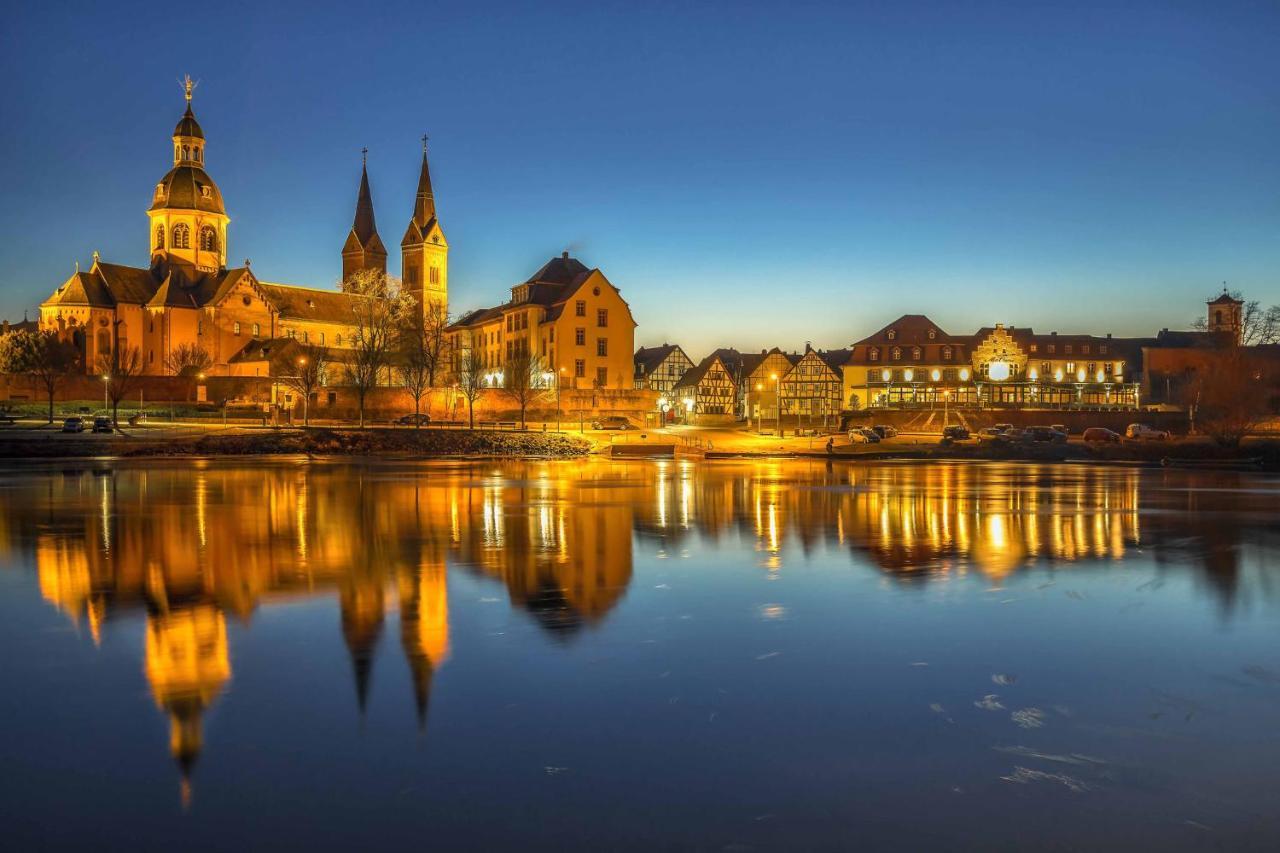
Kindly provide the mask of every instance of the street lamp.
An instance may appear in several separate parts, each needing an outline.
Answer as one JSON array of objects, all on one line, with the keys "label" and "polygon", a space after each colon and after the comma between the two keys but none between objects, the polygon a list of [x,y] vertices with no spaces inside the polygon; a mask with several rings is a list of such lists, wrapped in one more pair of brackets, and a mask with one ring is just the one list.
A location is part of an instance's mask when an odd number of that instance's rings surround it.
[{"label": "street lamp", "polygon": [[693,415],[695,404],[695,398],[687,397],[682,400],[686,410],[686,423],[691,422]]},{"label": "street lamp", "polygon": [[[556,378],[556,374],[551,371],[545,371],[540,375],[545,386],[550,386],[552,380]],[[559,384],[557,381],[555,386],[556,396],[557,430],[558,432],[560,428],[559,417]]]},{"label": "street lamp", "polygon": [[763,383],[756,383],[755,389],[757,393],[756,403],[757,421],[757,433],[762,432],[762,397]]},{"label": "street lamp", "polygon": [[770,377],[775,386],[775,395],[777,419],[777,427],[778,437],[782,439],[781,418],[781,403],[780,386],[777,373],[771,373]]},{"label": "street lamp", "polygon": [[108,397],[109,386],[111,378],[109,374],[103,374],[101,378],[104,384],[104,411],[109,408]]}]

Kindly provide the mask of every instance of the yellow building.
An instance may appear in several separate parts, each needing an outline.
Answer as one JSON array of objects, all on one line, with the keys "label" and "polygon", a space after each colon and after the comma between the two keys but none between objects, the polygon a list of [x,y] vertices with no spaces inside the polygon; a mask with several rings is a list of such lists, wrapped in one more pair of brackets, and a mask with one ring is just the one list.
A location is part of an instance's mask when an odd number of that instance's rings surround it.
[{"label": "yellow building", "polygon": [[547,370],[558,375],[563,388],[625,389],[634,387],[633,353],[635,321],[625,300],[599,269],[590,269],[566,252],[552,259],[527,280],[512,287],[510,299],[502,305],[468,312],[449,328],[450,350],[455,354],[454,370],[460,369],[463,353],[475,353],[494,386],[501,386],[503,369],[512,359],[533,357]]},{"label": "yellow building", "polygon": [[[82,347],[86,372],[109,371],[136,351],[142,375],[170,375],[177,372],[173,355],[183,349],[199,348],[211,363],[206,372],[215,375],[265,375],[271,361],[258,355],[268,342],[293,340],[340,350],[351,346],[352,297],[337,290],[310,288],[260,281],[248,266],[228,268],[229,219],[220,190],[206,170],[206,139],[192,109],[192,82],[185,83],[186,108],[172,134],[173,166],[156,185],[147,215],[150,262],[145,268],[103,262],[95,251],[89,271],[78,270],[40,306],[40,328],[56,330]],[[425,305],[447,306],[447,245],[437,217],[425,146],[415,205],[401,249],[407,287]],[[341,252],[343,280],[362,270],[386,271],[386,249],[377,233],[367,167],[362,169],[353,225]]]}]

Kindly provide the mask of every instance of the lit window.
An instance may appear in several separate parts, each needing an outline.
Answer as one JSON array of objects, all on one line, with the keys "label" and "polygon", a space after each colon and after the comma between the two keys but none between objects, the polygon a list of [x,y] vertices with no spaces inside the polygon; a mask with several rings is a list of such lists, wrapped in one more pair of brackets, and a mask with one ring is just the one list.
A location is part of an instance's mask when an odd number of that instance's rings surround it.
[{"label": "lit window", "polygon": [[165,233],[163,225],[161,225],[156,227],[155,238],[155,249],[160,250],[164,249],[165,245]]},{"label": "lit window", "polygon": [[877,362],[879,359],[880,353],[879,348],[873,347],[868,349],[868,360],[872,362]]},{"label": "lit window", "polygon": [[172,232],[171,246],[174,248],[190,248],[190,231],[188,226],[182,222],[173,227]]},{"label": "lit window", "polygon": [[260,334],[260,324],[255,322],[252,326],[252,334],[257,338]]},{"label": "lit window", "polygon": [[902,352],[900,348],[894,347],[891,352],[891,357],[893,361],[901,361]]},{"label": "lit window", "polygon": [[235,321],[233,325],[233,335],[238,337],[241,333],[241,325],[239,321]]},{"label": "lit window", "polygon": [[216,231],[211,226],[203,226],[200,232],[200,247],[201,251],[214,252],[218,251],[218,240]]}]

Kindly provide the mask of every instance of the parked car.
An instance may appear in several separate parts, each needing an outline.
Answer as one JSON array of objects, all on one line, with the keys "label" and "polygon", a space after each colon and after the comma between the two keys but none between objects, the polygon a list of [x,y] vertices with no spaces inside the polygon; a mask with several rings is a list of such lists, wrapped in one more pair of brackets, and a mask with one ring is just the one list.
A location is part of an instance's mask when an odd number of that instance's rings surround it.
[{"label": "parked car", "polygon": [[629,420],[623,416],[606,416],[592,421],[592,428],[596,430],[607,430],[611,429],[624,430],[632,429],[633,427]]},{"label": "parked car", "polygon": [[887,425],[873,425],[870,429],[877,434],[879,438],[884,439],[896,437],[898,435],[898,431],[893,426]]},{"label": "parked car", "polygon": [[1138,441],[1164,441],[1169,439],[1170,435],[1168,431],[1156,429],[1145,424],[1137,423],[1132,423],[1126,428],[1125,435],[1126,438]]},{"label": "parked car", "polygon": [[84,422],[82,418],[74,416],[65,419],[61,432],[65,433],[80,433],[84,431]]},{"label": "parked car", "polygon": [[1069,435],[1070,431],[1066,425],[1060,424],[1054,424],[1050,427],[1061,432],[1065,435]]},{"label": "parked car", "polygon": [[1107,428],[1099,427],[1090,427],[1085,430],[1082,437],[1085,442],[1092,443],[1117,443],[1121,440],[1121,436],[1114,431]]},{"label": "parked car", "polygon": [[1009,426],[1001,431],[1001,435],[1005,441],[1013,443],[1025,441],[1026,431],[1019,427]]},{"label": "parked car", "polygon": [[92,430],[93,433],[112,433],[112,428],[111,418],[104,416],[97,416],[93,419]]},{"label": "parked car", "polygon": [[1031,443],[1050,443],[1065,444],[1069,438],[1066,433],[1050,426],[1037,425],[1029,427],[1023,431],[1023,441]]},{"label": "parked car", "polygon": [[880,443],[880,437],[873,429],[865,427],[856,427],[849,430],[848,435],[850,443],[858,444],[859,443]]},{"label": "parked car", "polygon": [[1009,423],[999,423],[994,425],[994,429],[1002,433],[1007,432],[1014,429],[1013,425]]},{"label": "parked car", "polygon": [[425,426],[430,424],[431,420],[429,414],[406,414],[397,419],[396,424],[404,426]]},{"label": "parked car", "polygon": [[966,440],[970,438],[970,433],[968,429],[963,426],[954,425],[945,427],[942,433],[942,437],[944,441],[951,440],[949,441]]},{"label": "parked car", "polygon": [[1004,431],[998,427],[987,427],[982,429],[977,433],[977,437],[981,442],[996,441],[1005,441]]}]

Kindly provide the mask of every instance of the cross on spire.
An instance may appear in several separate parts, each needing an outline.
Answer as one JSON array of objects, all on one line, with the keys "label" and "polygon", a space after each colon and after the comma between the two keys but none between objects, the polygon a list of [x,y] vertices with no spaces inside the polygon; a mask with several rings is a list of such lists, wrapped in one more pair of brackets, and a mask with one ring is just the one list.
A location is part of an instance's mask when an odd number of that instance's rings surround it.
[{"label": "cross on spire", "polygon": [[367,166],[367,158],[368,148],[363,146],[362,151],[362,165]]},{"label": "cross on spire", "polygon": [[429,136],[427,134],[423,134],[421,138],[424,156],[427,152]]}]

